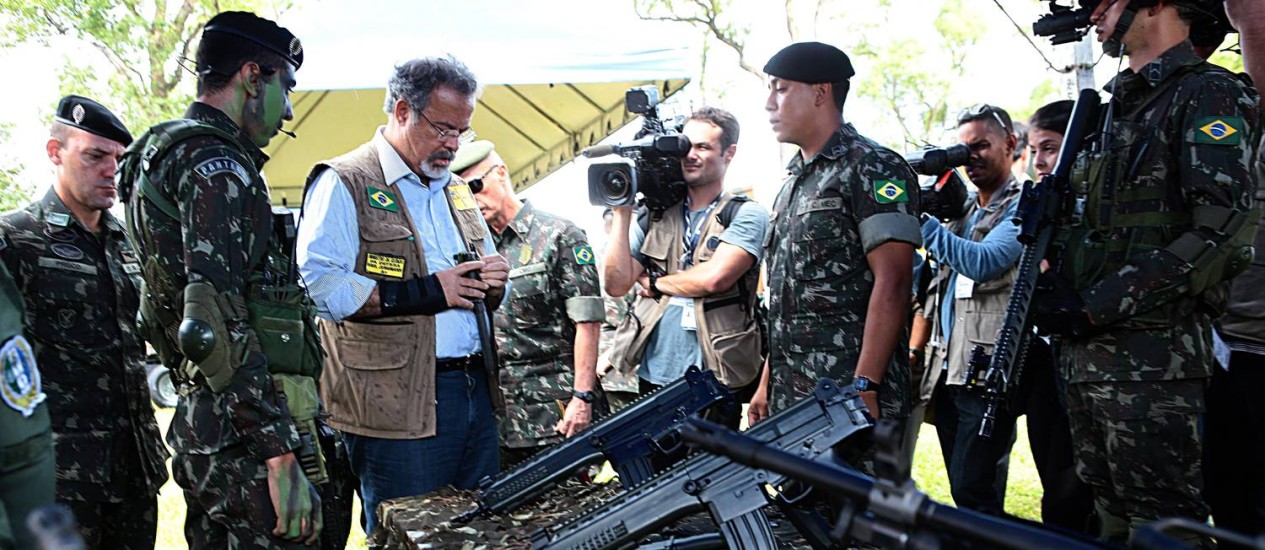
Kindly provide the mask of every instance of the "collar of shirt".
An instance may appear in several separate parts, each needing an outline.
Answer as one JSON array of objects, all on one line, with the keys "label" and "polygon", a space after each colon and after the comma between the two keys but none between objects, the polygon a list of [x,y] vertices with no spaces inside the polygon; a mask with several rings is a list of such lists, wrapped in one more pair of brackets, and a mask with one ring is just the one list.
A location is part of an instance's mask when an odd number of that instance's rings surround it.
[{"label": "collar of shirt", "polygon": [[[37,203],[34,212],[36,218],[45,222],[57,229],[51,229],[51,231],[61,231],[76,227],[86,234],[92,234],[80,222],[76,216],[72,213],[57,194],[51,185],[45,196]],[[109,231],[122,234],[124,229],[121,223],[107,211],[102,211],[102,226]]]},{"label": "collar of shirt", "polygon": [[[1157,57],[1142,68],[1139,72],[1135,72],[1131,69],[1126,69],[1120,73],[1105,86],[1104,90],[1118,96],[1128,96],[1130,92],[1136,92],[1158,86],[1179,70],[1187,66],[1198,64],[1204,61],[1194,51],[1193,46],[1190,41],[1186,40],[1174,46]],[[1119,88],[1120,94],[1114,93]]]},{"label": "collar of shirt", "polygon": [[400,180],[405,180],[428,189],[432,192],[445,188],[451,180],[451,173],[446,173],[442,179],[430,182],[440,184],[436,185],[423,184],[420,177],[413,171],[389,142],[385,138],[383,132],[386,126],[380,126],[375,133],[372,140],[378,152],[379,161],[384,175],[385,183],[389,185],[394,185]]},{"label": "collar of shirt", "polygon": [[534,218],[535,213],[534,208],[529,201],[524,200],[522,207],[511,223],[506,228],[511,229],[521,238],[529,233],[531,224]]},{"label": "collar of shirt", "polygon": [[195,101],[190,106],[183,117],[189,119],[212,125],[231,135],[236,135],[238,144],[254,163],[256,170],[260,170],[269,158],[237,124],[225,113],[216,107],[200,102]]},{"label": "collar of shirt", "polygon": [[795,175],[801,175],[807,165],[822,157],[832,160],[840,158],[847,151],[847,143],[858,136],[854,127],[849,123],[844,123],[834,132],[818,154],[811,159],[804,160],[802,149],[793,157],[787,167],[788,171]]}]

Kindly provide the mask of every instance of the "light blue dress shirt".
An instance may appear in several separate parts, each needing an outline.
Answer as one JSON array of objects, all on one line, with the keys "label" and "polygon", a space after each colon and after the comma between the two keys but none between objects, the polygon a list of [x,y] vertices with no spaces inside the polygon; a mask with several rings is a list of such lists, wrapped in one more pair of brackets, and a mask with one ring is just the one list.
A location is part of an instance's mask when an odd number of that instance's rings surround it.
[{"label": "light blue dress shirt", "polygon": [[[922,233],[925,247],[929,254],[941,262],[949,266],[952,271],[946,283],[940,313],[942,332],[945,336],[952,334],[954,323],[954,295],[958,275],[962,274],[977,282],[991,280],[1003,275],[1016,264],[1022,252],[1022,246],[1017,239],[1019,227],[1008,221],[1016,215],[1019,200],[1015,200],[1009,204],[1003,218],[981,241],[975,242],[955,234],[933,217],[923,222]],[[963,234],[970,235],[975,225],[985,212],[998,207],[995,203],[982,208],[975,208],[964,227]]]},{"label": "light blue dress shirt", "polygon": [[[359,229],[355,205],[350,193],[334,170],[326,169],[318,176],[305,197],[297,238],[297,260],[301,276],[322,318],[339,323],[364,306],[377,282],[354,271],[360,246]],[[432,274],[455,266],[453,255],[466,251],[446,199],[446,187],[451,181],[451,175],[424,185],[384,137],[381,126],[371,139],[377,149],[386,184],[392,186],[413,219],[418,240],[422,245],[428,272]],[[469,310],[454,308],[436,314],[436,358],[457,358],[481,351],[475,315]],[[496,251],[488,232],[481,255]]]}]

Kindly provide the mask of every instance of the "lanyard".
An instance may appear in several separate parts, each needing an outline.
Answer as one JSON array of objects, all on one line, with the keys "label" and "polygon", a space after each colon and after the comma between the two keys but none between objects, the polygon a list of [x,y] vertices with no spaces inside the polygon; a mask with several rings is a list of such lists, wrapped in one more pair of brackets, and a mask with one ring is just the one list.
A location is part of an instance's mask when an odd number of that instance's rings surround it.
[{"label": "lanyard", "polygon": [[707,208],[700,217],[697,227],[690,223],[690,200],[688,196],[682,206],[683,211],[682,216],[682,221],[684,229],[683,238],[684,252],[682,256],[681,263],[683,268],[687,268],[692,263],[688,260],[693,256],[694,251],[701,236],[701,230],[712,211],[718,204],[720,197],[719,194]]}]

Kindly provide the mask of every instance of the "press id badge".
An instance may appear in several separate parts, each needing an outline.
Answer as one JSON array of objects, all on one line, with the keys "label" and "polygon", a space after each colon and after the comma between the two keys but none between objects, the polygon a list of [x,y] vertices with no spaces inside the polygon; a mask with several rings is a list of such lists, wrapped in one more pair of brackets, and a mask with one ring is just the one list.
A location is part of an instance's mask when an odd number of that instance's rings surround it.
[{"label": "press id badge", "polygon": [[955,279],[954,299],[967,299],[972,298],[975,281],[968,277],[959,273]]},{"label": "press id badge", "polygon": [[670,299],[670,306],[681,308],[681,328],[685,330],[693,331],[697,330],[697,324],[695,314],[695,299],[686,297],[674,297]]}]

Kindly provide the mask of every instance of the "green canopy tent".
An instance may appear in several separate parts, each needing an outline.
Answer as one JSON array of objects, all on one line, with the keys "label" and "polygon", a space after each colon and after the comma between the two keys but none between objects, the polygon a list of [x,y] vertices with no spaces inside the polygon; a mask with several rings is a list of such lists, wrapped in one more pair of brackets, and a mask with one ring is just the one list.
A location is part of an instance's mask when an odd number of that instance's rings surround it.
[{"label": "green canopy tent", "polygon": [[[292,95],[295,119],[285,127],[299,135],[297,139],[279,135],[266,150],[271,158],[264,170],[276,205],[300,206],[304,181],[313,164],[345,152],[368,140],[376,128],[386,122],[383,106],[386,82],[396,62],[415,57],[451,53],[470,67],[484,87],[471,124],[481,139],[493,140],[510,170],[518,191],[524,190],[636,117],[623,108],[624,91],[633,86],[655,85],[665,98],[687,85],[692,64],[688,49],[646,39],[659,24],[636,20],[629,6],[623,13],[610,3],[573,1],[521,1],[477,0],[443,4],[430,2],[313,3],[280,19],[302,39],[306,60],[298,74],[299,90]],[[419,21],[445,21],[453,24],[431,28]]]}]

